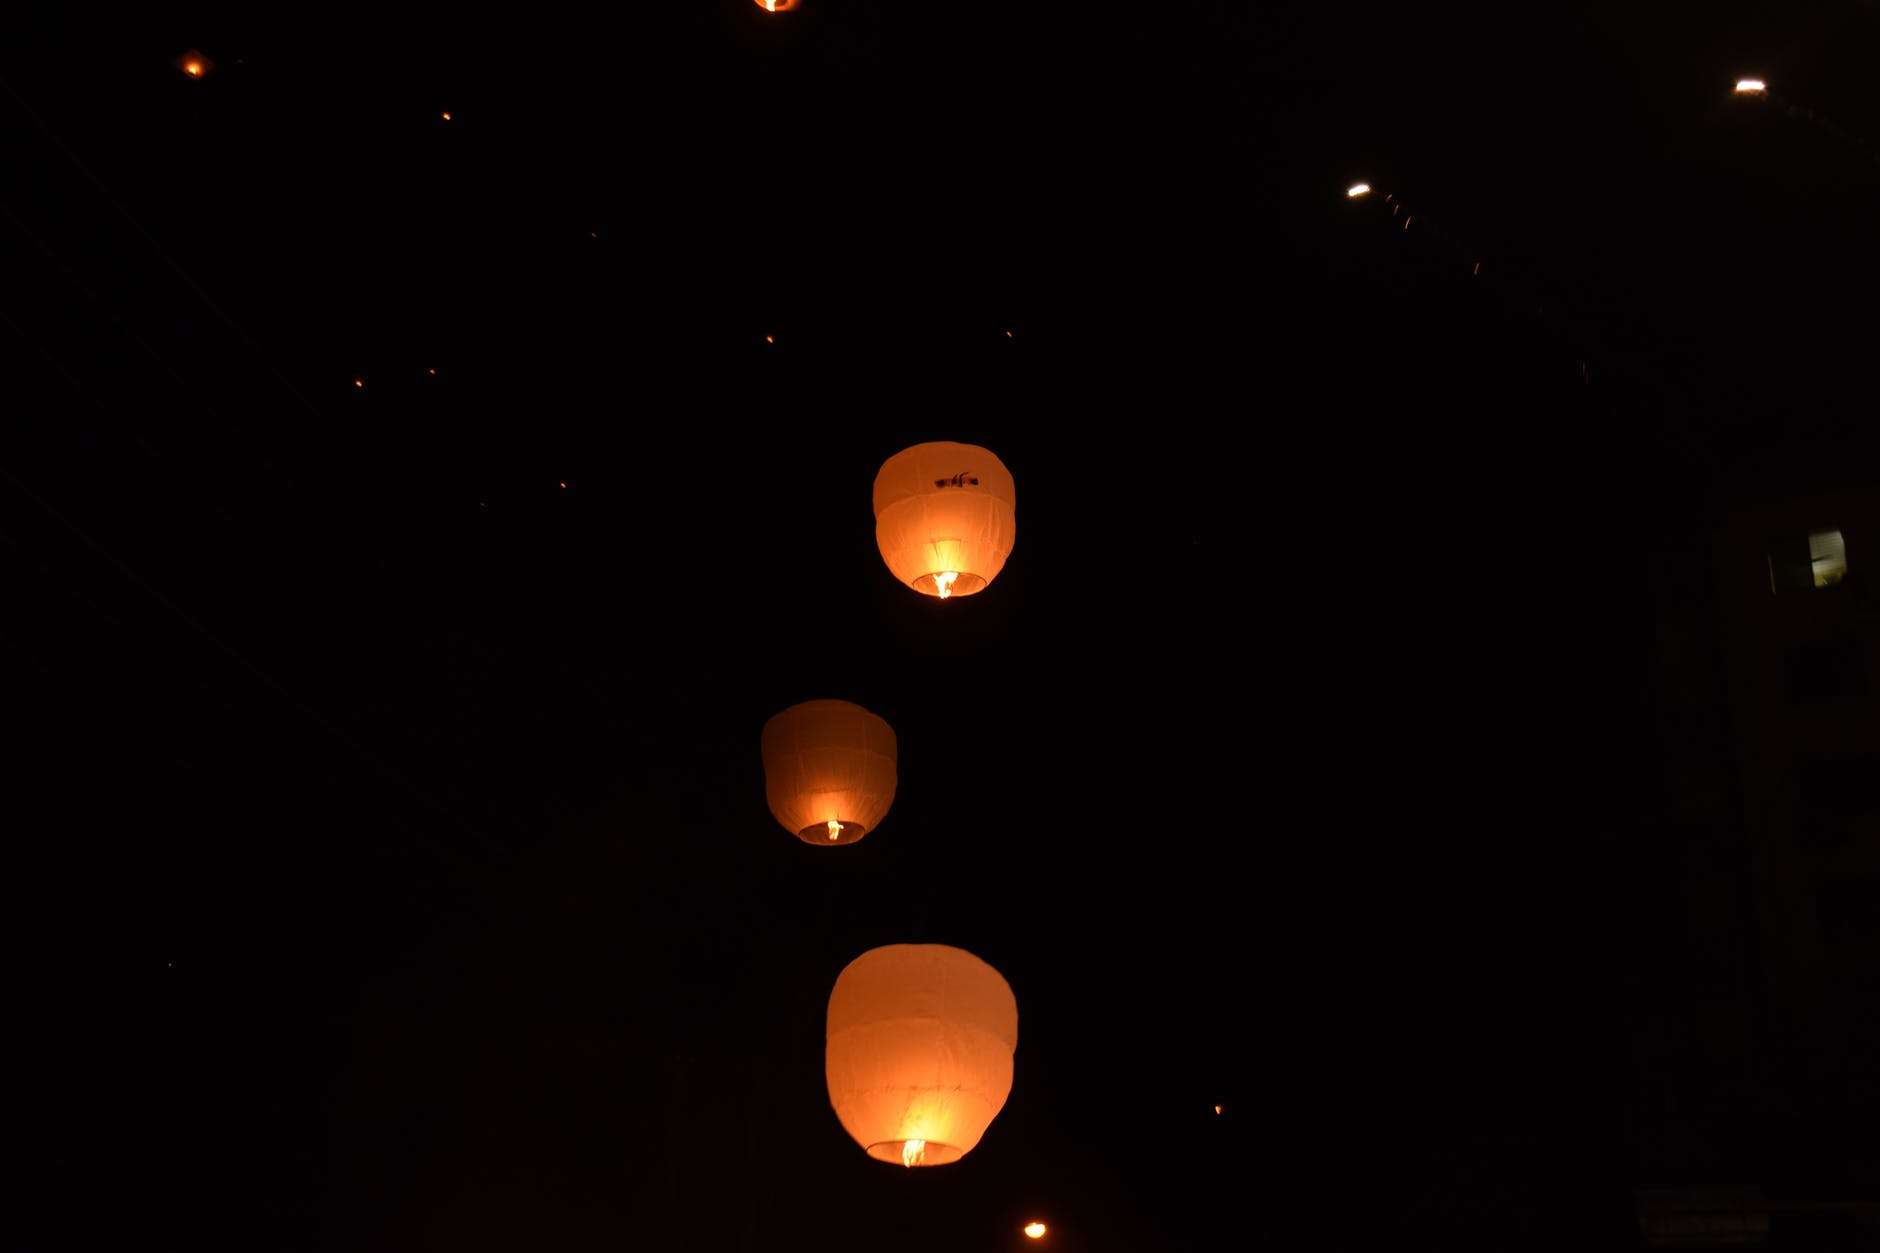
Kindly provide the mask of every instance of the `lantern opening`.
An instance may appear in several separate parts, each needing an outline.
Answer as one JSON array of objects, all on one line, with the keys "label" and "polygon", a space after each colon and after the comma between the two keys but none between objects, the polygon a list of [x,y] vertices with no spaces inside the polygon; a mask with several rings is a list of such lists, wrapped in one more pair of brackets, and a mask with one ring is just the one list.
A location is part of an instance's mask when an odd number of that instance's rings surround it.
[{"label": "lantern opening", "polygon": [[832,819],[825,823],[820,822],[802,829],[796,833],[799,839],[805,842],[824,846],[855,843],[870,829],[863,824],[852,822],[839,822]]},{"label": "lantern opening", "polygon": [[866,1151],[871,1158],[912,1168],[950,1164],[961,1159],[965,1154],[955,1146],[937,1141],[920,1139],[886,1141],[867,1146]]},{"label": "lantern opening", "polygon": [[911,585],[917,592],[944,600],[955,595],[964,596],[978,592],[987,585],[987,580],[971,573],[954,570],[926,573],[914,579]]}]

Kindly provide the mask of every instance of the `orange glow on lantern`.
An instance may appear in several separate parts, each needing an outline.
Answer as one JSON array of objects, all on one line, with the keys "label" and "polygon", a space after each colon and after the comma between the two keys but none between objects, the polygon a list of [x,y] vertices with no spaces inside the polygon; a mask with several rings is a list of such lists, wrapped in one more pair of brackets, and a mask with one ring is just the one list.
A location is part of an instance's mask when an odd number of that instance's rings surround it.
[{"label": "orange glow on lantern", "polygon": [[881,467],[873,484],[877,546],[892,575],[918,593],[943,599],[981,592],[1003,568],[1015,542],[1015,482],[1008,468],[989,450],[975,445],[944,441],[915,445],[892,456]]},{"label": "orange glow on lantern", "polygon": [[767,11],[775,13],[791,11],[798,7],[800,0],[756,0],[756,3]]},{"label": "orange glow on lantern", "polygon": [[774,817],[803,842],[825,847],[852,844],[879,826],[890,809],[897,785],[897,739],[887,721],[858,705],[842,700],[814,700],[796,704],[770,717],[760,736],[767,802]]},{"label": "orange glow on lantern", "polygon": [[173,62],[185,75],[193,79],[201,79],[214,68],[214,63],[198,51],[192,48],[179,55]]},{"label": "orange glow on lantern", "polygon": [[1027,1224],[1023,1229],[1025,1235],[1033,1240],[1042,1238],[1047,1229],[1045,1223],[1034,1221]]},{"label": "orange glow on lantern", "polygon": [[895,944],[868,950],[843,969],[831,992],[827,1014],[826,1079],[832,1107],[846,1132],[874,1159],[910,1167],[942,1165],[957,1161],[976,1146],[1010,1095],[1017,1034],[1017,1002],[1003,976],[977,956],[960,948],[935,944]]}]

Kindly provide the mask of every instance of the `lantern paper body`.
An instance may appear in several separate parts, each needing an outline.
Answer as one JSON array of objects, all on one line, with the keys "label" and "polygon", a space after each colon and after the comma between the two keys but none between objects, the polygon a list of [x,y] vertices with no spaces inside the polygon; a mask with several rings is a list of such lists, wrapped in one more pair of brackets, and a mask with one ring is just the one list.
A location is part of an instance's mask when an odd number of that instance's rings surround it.
[{"label": "lantern paper body", "polygon": [[838,977],[827,1007],[826,1078],[832,1105],[844,1129],[875,1159],[905,1165],[939,1165],[957,1161],[976,1145],[1011,1093],[1018,1010],[1010,987],[996,970],[966,950],[943,945],[903,944],[871,949],[850,963]]},{"label": "lantern paper body", "polygon": [[1004,566],[1015,541],[1015,481],[1005,465],[985,448],[961,443],[937,442],[915,445],[887,459],[876,475],[873,491],[877,546],[894,577],[922,594],[941,597],[970,595],[984,589]]},{"label": "lantern paper body", "polygon": [[897,742],[894,732],[883,719],[856,704],[839,700],[813,700],[789,707],[769,719],[762,730],[761,747],[769,808],[780,823],[807,843],[825,845],[851,844],[878,826],[890,808],[897,785]]}]

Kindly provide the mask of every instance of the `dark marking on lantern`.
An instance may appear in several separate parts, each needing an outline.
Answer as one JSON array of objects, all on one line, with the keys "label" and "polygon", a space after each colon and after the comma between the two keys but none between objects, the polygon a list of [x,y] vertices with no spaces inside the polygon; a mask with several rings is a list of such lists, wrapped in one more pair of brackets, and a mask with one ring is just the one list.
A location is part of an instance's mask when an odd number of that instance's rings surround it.
[{"label": "dark marking on lantern", "polygon": [[935,480],[935,487],[942,487],[952,486],[957,487],[969,485],[975,486],[979,485],[979,480],[968,472],[961,472],[954,476]]}]

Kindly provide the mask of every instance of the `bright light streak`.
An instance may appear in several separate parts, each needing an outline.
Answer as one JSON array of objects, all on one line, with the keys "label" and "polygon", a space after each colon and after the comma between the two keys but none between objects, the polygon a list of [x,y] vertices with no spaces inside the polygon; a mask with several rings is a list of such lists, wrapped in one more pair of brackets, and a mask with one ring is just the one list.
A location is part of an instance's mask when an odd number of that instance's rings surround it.
[{"label": "bright light streak", "polygon": [[1041,1238],[1046,1232],[1046,1226],[1043,1222],[1033,1221],[1024,1227],[1024,1233],[1033,1240]]},{"label": "bright light streak", "polygon": [[1744,78],[1736,81],[1734,90],[1738,94],[1757,94],[1766,91],[1766,85],[1763,79],[1756,78]]},{"label": "bright light streak", "polygon": [[1354,184],[1348,188],[1347,193],[1348,198],[1354,198],[1368,194],[1372,187],[1367,183],[1360,182]]}]

